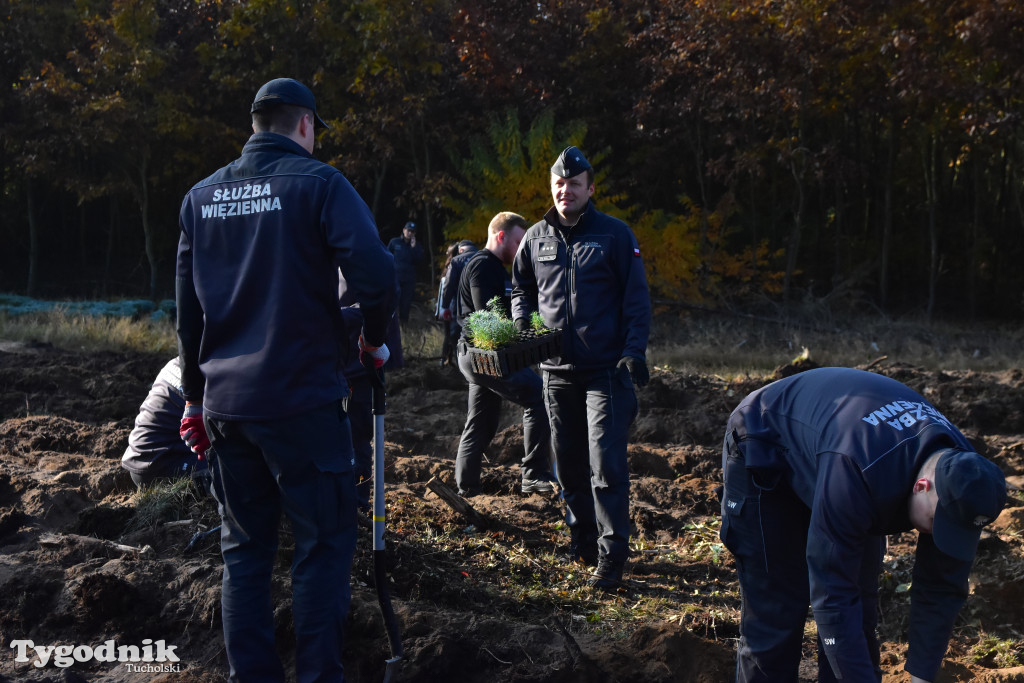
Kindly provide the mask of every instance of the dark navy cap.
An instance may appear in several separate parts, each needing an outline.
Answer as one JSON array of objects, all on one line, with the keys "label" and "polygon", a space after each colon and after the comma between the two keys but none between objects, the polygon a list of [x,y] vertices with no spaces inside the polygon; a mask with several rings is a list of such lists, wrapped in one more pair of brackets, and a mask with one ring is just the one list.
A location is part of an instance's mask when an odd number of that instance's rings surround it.
[{"label": "dark navy cap", "polygon": [[315,98],[312,92],[304,85],[298,81],[290,78],[278,78],[268,82],[261,87],[257,93],[251,108],[252,113],[274,106],[283,104],[300,106],[312,110],[316,121],[325,128],[330,128],[317,113]]},{"label": "dark navy cap", "polygon": [[939,549],[944,553],[965,561],[973,561],[982,527],[995,519],[1003,509],[1006,499],[1005,479],[1002,472],[995,464],[974,452],[947,449],[936,462],[935,485],[938,500],[932,530],[933,538]]},{"label": "dark navy cap", "polygon": [[415,223],[413,221],[409,221],[404,225],[404,229],[409,230],[415,232],[417,227]]},{"label": "dark navy cap", "polygon": [[561,153],[551,169],[552,174],[565,178],[570,178],[580,174],[592,168],[582,152],[576,146],[569,146]]},{"label": "dark navy cap", "polygon": [[466,239],[459,241],[458,245],[460,248],[463,247],[475,247],[476,245],[473,241]]}]

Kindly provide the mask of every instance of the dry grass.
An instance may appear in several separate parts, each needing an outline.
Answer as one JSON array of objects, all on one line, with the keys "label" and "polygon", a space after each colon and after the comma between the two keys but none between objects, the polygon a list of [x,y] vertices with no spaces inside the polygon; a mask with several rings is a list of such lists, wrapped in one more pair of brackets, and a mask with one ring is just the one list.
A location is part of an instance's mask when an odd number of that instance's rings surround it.
[{"label": "dry grass", "polygon": [[[990,371],[1024,366],[1024,327],[1012,324],[930,323],[914,318],[896,319],[878,315],[843,319],[806,317],[785,319],[762,316],[696,312],[663,307],[657,308],[647,354],[650,364],[677,372],[725,376],[763,375],[805,353],[819,365],[863,366],[885,355],[889,361],[907,363],[927,369]],[[134,320],[122,317],[80,315],[59,311],[12,316],[0,312],[0,340],[42,343],[88,351],[120,349],[174,353],[177,348],[173,321]],[[402,327],[404,355],[418,358],[440,358],[443,339],[441,326],[423,316],[415,317]]]},{"label": "dry grass", "polygon": [[1016,325],[929,323],[915,319],[891,319],[880,316],[852,318],[825,324],[804,320],[787,321],[745,316],[702,313],[688,314],[664,312],[655,319],[648,354],[651,364],[679,372],[711,374],[726,376],[770,374],[775,368],[805,354],[820,365],[856,366],[868,364],[884,356],[891,362],[902,362],[928,369],[990,371],[1022,366],[1024,362],[1024,330]]},{"label": "dry grass", "polygon": [[50,344],[57,347],[87,351],[104,351],[127,350],[173,354],[177,348],[174,324],[172,320],[153,321],[148,319],[139,320],[123,317],[72,314],[59,310],[13,316],[0,312],[0,340]]},{"label": "dry grass", "polygon": [[130,532],[155,526],[162,523],[195,517],[209,507],[209,501],[204,499],[204,495],[192,479],[183,477],[167,480],[159,480],[148,486],[140,488],[132,497],[130,502],[135,511],[125,530]]}]

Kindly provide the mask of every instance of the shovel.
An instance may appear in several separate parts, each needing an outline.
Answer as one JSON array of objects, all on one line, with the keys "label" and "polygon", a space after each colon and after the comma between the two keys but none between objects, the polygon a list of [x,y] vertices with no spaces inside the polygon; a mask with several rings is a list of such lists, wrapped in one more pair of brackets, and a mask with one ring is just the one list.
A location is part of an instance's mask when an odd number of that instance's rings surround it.
[{"label": "shovel", "polygon": [[372,386],[372,411],[374,416],[373,461],[373,479],[374,483],[373,504],[373,539],[374,543],[373,556],[374,580],[379,604],[390,646],[391,658],[386,660],[384,683],[390,683],[392,677],[398,669],[403,652],[397,620],[395,616],[387,586],[385,546],[383,537],[385,528],[384,471],[384,417],[386,410],[386,396],[383,369],[374,369],[371,363],[366,370]]}]

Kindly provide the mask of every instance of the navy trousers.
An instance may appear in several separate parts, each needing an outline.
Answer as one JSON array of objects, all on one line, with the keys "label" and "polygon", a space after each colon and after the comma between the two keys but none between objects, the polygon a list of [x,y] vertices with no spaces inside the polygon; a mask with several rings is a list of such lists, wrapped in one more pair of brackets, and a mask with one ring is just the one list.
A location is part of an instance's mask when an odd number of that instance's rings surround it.
[{"label": "navy trousers", "polygon": [[[803,634],[810,601],[806,548],[811,511],[793,492],[778,472],[754,471],[747,468],[742,454],[731,436],[727,436],[723,448],[722,542],[735,557],[742,599],[736,679],[740,683],[796,683],[801,659]],[[879,645],[875,631],[878,621],[877,583],[885,548],[885,536],[872,538],[865,548],[859,574],[859,581],[864,633],[877,675],[877,680],[881,681]],[[819,683],[833,683],[836,679],[818,639]]]},{"label": "navy trousers", "polygon": [[626,562],[631,526],[629,511],[629,473],[627,457],[628,431],[638,412],[638,404],[631,378],[626,370],[613,368],[592,371],[544,372],[544,396],[551,427],[552,441],[558,476],[567,508],[566,521],[575,540],[585,542],[596,537],[599,554],[618,566]]},{"label": "navy trousers", "polygon": [[408,321],[410,311],[414,296],[416,285],[415,273],[411,278],[407,277],[401,277],[398,281],[398,304],[397,309],[400,321],[404,323]]},{"label": "navy trousers", "polygon": [[275,650],[271,578],[278,546],[278,526],[281,512],[288,516],[294,536],[295,548],[291,567],[293,612],[296,647],[296,674],[298,682],[343,682],[342,649],[343,627],[350,599],[350,574],[356,538],[356,499],[353,478],[353,450],[348,418],[339,401],[287,419],[256,422],[225,421],[206,416],[206,426],[214,446],[221,494],[220,509],[222,520],[221,546],[224,563],[222,594],[222,617],[230,680],[244,683],[285,681],[284,670]]}]

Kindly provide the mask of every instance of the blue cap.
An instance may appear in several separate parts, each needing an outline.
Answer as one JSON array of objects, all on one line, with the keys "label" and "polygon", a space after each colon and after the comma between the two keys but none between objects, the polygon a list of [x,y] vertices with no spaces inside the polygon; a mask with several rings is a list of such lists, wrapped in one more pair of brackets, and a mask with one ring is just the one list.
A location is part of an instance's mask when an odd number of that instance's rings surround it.
[{"label": "blue cap", "polygon": [[290,78],[277,78],[266,83],[258,91],[251,107],[251,113],[279,105],[293,105],[312,110],[315,120],[325,128],[330,128],[317,113],[315,98],[312,92],[304,85],[298,81]]},{"label": "blue cap", "polygon": [[934,481],[938,500],[932,530],[933,540],[943,553],[965,561],[974,559],[982,527],[995,519],[1003,509],[1006,499],[1006,488],[1004,474],[995,464],[974,452],[946,449],[937,461]]},{"label": "blue cap", "polygon": [[551,168],[551,173],[563,178],[571,178],[584,172],[591,168],[591,166],[581,151],[576,146],[571,146],[564,149],[554,164]]}]

